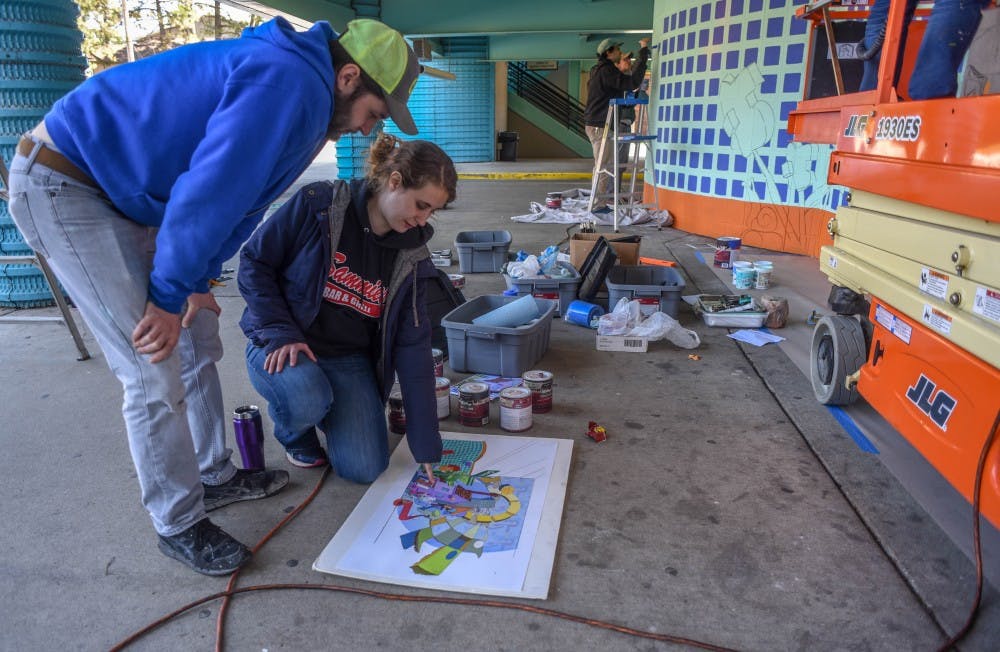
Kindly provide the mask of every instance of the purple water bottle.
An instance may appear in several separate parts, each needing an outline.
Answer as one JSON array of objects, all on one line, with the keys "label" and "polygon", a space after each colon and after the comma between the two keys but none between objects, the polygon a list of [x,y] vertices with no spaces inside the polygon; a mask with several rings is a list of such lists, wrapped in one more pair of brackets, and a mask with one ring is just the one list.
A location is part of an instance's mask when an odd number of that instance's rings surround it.
[{"label": "purple water bottle", "polygon": [[263,428],[261,416],[257,406],[246,405],[238,407],[234,410],[233,422],[236,441],[242,458],[244,469],[265,469],[263,449]]}]

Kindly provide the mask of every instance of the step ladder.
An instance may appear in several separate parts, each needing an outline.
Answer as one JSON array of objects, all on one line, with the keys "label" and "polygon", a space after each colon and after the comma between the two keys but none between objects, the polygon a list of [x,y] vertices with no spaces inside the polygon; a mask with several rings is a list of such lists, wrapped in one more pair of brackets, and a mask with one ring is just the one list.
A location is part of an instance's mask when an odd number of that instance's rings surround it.
[{"label": "step ladder", "polygon": [[[648,99],[627,97],[610,99],[608,110],[598,154],[595,159],[588,211],[593,213],[595,208],[604,204],[607,199],[612,199],[614,208],[613,223],[614,232],[618,232],[619,216],[631,216],[634,209],[654,207],[659,212],[658,199],[654,191],[654,205],[641,203],[642,190],[635,190],[641,155],[644,151],[647,157],[651,155],[656,136],[642,133],[643,126],[648,124],[646,117]],[[621,133],[619,129],[619,109],[623,106],[635,106],[635,117],[633,124],[639,131],[632,133]],[[605,160],[605,152],[610,142],[614,149],[611,158],[611,169],[603,168],[600,163]],[[606,178],[610,180],[613,192],[597,193],[601,180]],[[622,192],[619,171],[630,178],[628,192]],[[625,160],[621,160],[621,146],[624,146]]]}]

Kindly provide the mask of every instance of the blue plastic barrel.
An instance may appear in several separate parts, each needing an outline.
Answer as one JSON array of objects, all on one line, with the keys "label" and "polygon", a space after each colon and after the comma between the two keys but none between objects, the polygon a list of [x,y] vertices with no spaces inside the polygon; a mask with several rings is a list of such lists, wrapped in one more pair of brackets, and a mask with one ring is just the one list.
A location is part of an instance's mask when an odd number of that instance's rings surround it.
[{"label": "blue plastic barrel", "polygon": [[[19,137],[34,127],[57,100],[83,80],[87,63],[81,52],[82,35],[77,26],[78,6],[70,0],[0,0],[0,130],[0,153],[8,169]],[[53,298],[41,271],[30,265],[0,265],[0,306],[23,308],[53,305]],[[9,215],[6,202],[0,200],[0,255],[31,255],[30,251]]]}]

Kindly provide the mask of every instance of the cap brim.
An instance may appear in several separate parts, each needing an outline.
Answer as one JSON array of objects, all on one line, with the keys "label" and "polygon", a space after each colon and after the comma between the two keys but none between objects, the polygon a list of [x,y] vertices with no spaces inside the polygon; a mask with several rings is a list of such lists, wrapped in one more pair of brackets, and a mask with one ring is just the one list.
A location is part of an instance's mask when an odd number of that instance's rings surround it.
[{"label": "cap brim", "polygon": [[385,97],[390,116],[398,128],[404,133],[408,135],[416,135],[418,131],[412,116],[407,106],[406,102],[398,100],[390,95]]}]

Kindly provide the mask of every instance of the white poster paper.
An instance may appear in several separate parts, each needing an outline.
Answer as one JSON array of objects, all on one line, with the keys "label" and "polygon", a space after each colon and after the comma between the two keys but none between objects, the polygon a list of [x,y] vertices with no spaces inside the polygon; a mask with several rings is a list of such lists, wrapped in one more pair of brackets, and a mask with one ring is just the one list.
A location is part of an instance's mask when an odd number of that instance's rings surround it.
[{"label": "white poster paper", "polygon": [[435,480],[429,481],[415,463],[404,441],[393,453],[389,467],[371,487],[312,567],[322,572],[403,585],[455,591],[534,598],[547,597],[566,486],[572,441],[548,438],[444,433],[444,456],[435,469]]}]

